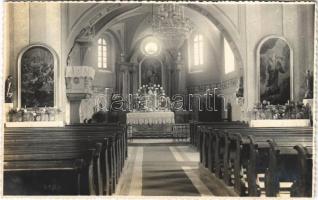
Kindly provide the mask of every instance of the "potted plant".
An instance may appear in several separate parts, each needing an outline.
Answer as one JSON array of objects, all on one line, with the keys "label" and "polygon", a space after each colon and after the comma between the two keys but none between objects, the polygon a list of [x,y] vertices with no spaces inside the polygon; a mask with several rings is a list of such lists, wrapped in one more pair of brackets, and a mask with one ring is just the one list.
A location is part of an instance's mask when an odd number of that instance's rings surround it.
[{"label": "potted plant", "polygon": [[48,121],[49,119],[47,111],[47,110],[46,106],[45,108],[41,108],[39,112],[40,116],[40,121]]},{"label": "potted plant", "polygon": [[24,111],[20,109],[20,111],[19,109],[15,115],[13,116],[15,116],[14,119],[15,117],[14,121],[17,122],[22,122],[23,120],[22,119],[23,113]]},{"label": "potted plant", "polygon": [[47,107],[46,112],[48,116],[48,121],[55,121],[57,117],[57,116],[61,111],[59,109],[55,108],[51,107],[53,108],[48,108]]},{"label": "potted plant", "polygon": [[8,115],[8,119],[6,119],[10,122],[11,122],[15,121],[17,112],[17,109],[15,108],[13,108],[9,110]]},{"label": "potted plant", "polygon": [[22,117],[22,121],[30,121],[31,112],[28,111],[27,108],[22,108],[24,109],[21,109],[22,116],[20,117]]}]

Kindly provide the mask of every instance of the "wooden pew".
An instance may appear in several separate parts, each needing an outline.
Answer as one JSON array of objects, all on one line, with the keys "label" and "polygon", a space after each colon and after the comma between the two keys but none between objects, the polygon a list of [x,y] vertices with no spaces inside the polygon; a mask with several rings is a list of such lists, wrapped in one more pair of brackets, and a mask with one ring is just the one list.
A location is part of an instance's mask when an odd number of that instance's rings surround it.
[{"label": "wooden pew", "polygon": [[[312,142],[312,130],[304,130],[294,129],[292,130],[287,130],[274,133],[267,133],[267,135],[253,135],[248,136],[249,138],[247,149],[246,158],[241,159],[246,160],[245,163],[248,162],[247,164],[242,163],[242,167],[246,166],[247,172],[247,179],[249,187],[248,192],[250,196],[260,196],[260,188],[256,181],[258,174],[264,174],[269,165],[269,150],[270,146],[268,142],[269,139],[278,140],[282,138],[288,141],[298,140],[298,138],[309,137]],[[298,131],[297,130],[301,131],[301,135]],[[301,141],[296,141],[297,144]]]},{"label": "wooden pew", "polygon": [[[293,128],[289,129],[283,128],[243,128],[243,134],[240,127],[223,127],[223,130],[231,130],[230,133],[214,129],[213,126],[206,126],[206,129],[215,130],[213,131],[205,131],[203,138],[201,133],[201,140],[203,140],[200,150],[200,155],[202,163],[205,167],[207,167],[218,176],[224,179],[225,183],[229,185],[234,184],[235,189],[240,195],[246,195],[244,185],[241,180],[243,175],[241,171],[249,169],[248,173],[247,171],[248,177],[249,195],[253,196],[257,196],[257,186],[250,183],[257,180],[250,175],[255,172],[250,172],[254,163],[250,157],[248,157],[254,154],[249,153],[251,148],[251,144],[248,136],[255,134],[259,135],[266,134],[270,137],[274,137],[278,135],[288,136],[285,134],[295,134],[295,136],[301,132],[305,132],[312,135],[312,128]],[[234,174],[234,183],[232,179]],[[205,145],[204,141],[207,141]],[[249,165],[245,164],[249,162]],[[218,127],[222,129],[221,126]]]},{"label": "wooden pew", "polygon": [[[27,148],[22,146],[22,151],[18,152],[19,148],[21,149],[21,144],[17,144],[17,140],[13,140],[15,146],[14,151],[15,154],[19,153],[23,153],[25,158],[27,152],[29,157],[35,159],[33,160],[37,160],[33,156],[41,150],[45,153],[48,153],[43,155],[43,159],[47,160],[48,154],[55,156],[60,154],[69,153],[69,152],[73,153],[73,151],[77,152],[78,150],[80,154],[80,152],[85,150],[85,149],[89,148],[89,146],[88,142],[91,142],[91,146],[95,144],[97,142],[102,141],[105,137],[97,138],[96,137],[96,141],[92,141],[86,137],[81,137],[76,140],[73,137],[71,140],[59,138],[59,139],[54,141],[54,139],[52,138],[41,138],[40,140],[36,139],[35,141],[31,141],[30,139],[23,139],[22,142],[27,144]],[[96,194],[101,194],[101,175],[99,175],[95,177],[95,178],[97,182],[96,186],[96,190],[100,191]],[[100,161],[100,152],[96,157],[96,162],[98,162],[99,163],[94,165],[94,169],[95,173],[100,174],[100,169],[99,165]],[[36,144],[34,149],[28,147],[32,143]],[[5,145],[5,150],[11,150],[12,148],[10,149],[10,145]],[[61,141],[65,141],[66,140],[66,141],[65,147],[61,145]],[[57,148],[62,148],[62,152],[55,150]],[[8,143],[12,142],[12,141],[8,140],[5,141]],[[76,148],[70,148],[73,144]],[[7,159],[11,158],[7,155]],[[33,150],[34,152],[31,151]],[[54,158],[57,159],[59,158]]]},{"label": "wooden pew", "polygon": [[[257,190],[256,180],[252,174],[257,173],[251,169],[255,169],[255,165],[260,166],[255,158],[256,154],[261,156],[257,159],[263,164],[267,164],[262,157],[266,156],[269,147],[266,141],[262,141],[262,139],[259,141],[251,140],[251,137],[258,138],[264,138],[268,139],[278,137],[290,137],[297,136],[302,129],[296,129],[292,128],[291,130],[279,128],[275,129],[271,128],[270,129],[264,128],[250,128],[248,129],[231,130],[227,129],[228,133],[228,137],[226,137],[227,143],[225,150],[225,155],[218,160],[220,160],[224,157],[223,161],[224,170],[223,168],[225,182],[232,184],[231,178],[234,174],[234,187],[237,192],[241,195],[246,195],[246,191],[244,180],[241,178],[247,178],[248,186],[248,194],[251,196],[257,196],[258,193]],[[309,128],[308,134],[312,134],[312,132]],[[263,171],[259,171],[260,174]],[[247,177],[243,176],[247,175]]]},{"label": "wooden pew", "polygon": [[299,172],[297,178],[294,182],[291,189],[291,196],[296,197],[311,197],[312,195],[312,183],[313,155],[313,148],[309,146],[305,147],[301,145],[297,145],[293,148],[298,152],[298,161],[297,161],[299,168]]},{"label": "wooden pew", "polygon": [[[23,137],[26,139],[36,138],[42,141],[46,139],[59,138],[69,138],[73,139],[77,137],[84,137],[81,139],[87,140],[92,138],[96,138],[96,134],[99,133],[102,137],[105,132],[105,127],[94,126],[94,131],[90,131],[93,127],[83,126],[68,126],[61,128],[51,128],[47,130],[43,134],[43,129],[39,128],[34,128],[29,134],[25,132],[25,127],[19,130],[18,128],[14,129],[7,129],[5,136],[7,139],[13,136],[19,138]],[[108,149],[110,153],[104,153],[104,156],[99,158],[104,158],[104,166],[105,170],[101,170],[107,175],[102,177],[107,177],[108,172],[110,175],[111,173],[114,178],[112,182],[112,188],[114,191],[114,186],[117,181],[118,177],[120,171],[124,161],[127,156],[127,147],[125,143],[125,130],[120,138],[117,134],[117,140],[115,132],[113,137],[108,140],[102,141],[105,143],[109,142],[113,144],[111,148],[105,148],[102,152]],[[109,193],[110,195],[111,191],[107,191],[107,183],[104,179],[104,193]],[[106,157],[112,157],[114,161],[112,165],[108,165],[110,160]],[[101,190],[99,187],[99,194],[101,194]],[[116,142],[111,142],[112,139]],[[112,170],[108,170],[109,167]],[[104,137],[100,139],[105,139]]]},{"label": "wooden pew", "polygon": [[[89,138],[96,138],[96,132],[93,134],[88,134],[88,136],[82,135],[84,134],[79,132],[82,131],[84,131],[85,132],[90,130],[83,130],[83,128],[82,126],[80,130],[76,130],[76,133],[80,133],[79,136],[84,136],[84,139],[87,140]],[[62,137],[70,137],[63,131],[61,131],[58,133],[51,134],[51,136],[56,137],[59,135],[60,139]],[[112,180],[115,180],[116,177],[115,174],[117,175],[117,173],[115,173],[116,167],[116,165],[111,165],[110,167],[113,175],[114,179]],[[110,157],[115,158],[117,157],[114,155],[115,151],[114,147],[110,149],[112,151]],[[104,133],[102,132],[101,131],[101,136],[104,137]],[[48,137],[50,135],[44,135],[44,137]],[[41,134],[36,137],[40,137],[43,135]],[[74,137],[74,133],[73,132],[71,136]],[[50,131],[55,131],[52,129],[50,129]],[[35,135],[32,135],[32,139],[34,136]],[[111,182],[115,183],[115,181],[113,181]],[[115,162],[110,162],[113,163],[115,164]]]},{"label": "wooden pew", "polygon": [[[218,149],[223,147],[222,145],[218,145],[219,141],[222,142],[224,141],[219,139],[219,134],[215,134],[215,131],[213,132],[206,130],[202,133],[203,127],[204,127],[208,129],[215,129],[215,130],[219,128],[221,129],[226,127],[229,128],[234,128],[232,129],[246,127],[246,124],[245,124],[238,122],[208,122],[206,123],[196,123],[193,128],[193,124],[192,126],[192,131],[197,131],[196,133],[192,133],[192,140],[196,141],[192,143],[196,145],[200,152],[200,161],[204,163],[202,164],[207,167],[213,172],[218,171],[216,176],[219,176],[219,171],[220,169],[216,167],[215,162],[219,162],[218,161],[219,156],[215,155],[219,153]],[[216,159],[207,159],[207,156],[215,158]],[[205,152],[209,152],[209,155],[205,154]],[[212,147],[207,145],[212,144],[213,143]]]},{"label": "wooden pew", "polygon": [[[100,153],[98,147],[94,148],[93,144],[88,146],[87,142],[83,143],[69,143],[71,141],[59,140],[58,143],[48,140],[49,143],[44,147],[40,145],[39,141],[30,143],[23,141],[23,143],[18,142],[16,147],[14,143],[9,145],[10,141],[5,141],[4,162],[4,174],[12,174],[17,171],[20,172],[31,173],[35,171],[42,172],[52,171],[56,172],[60,171],[64,172],[67,171],[76,175],[77,179],[73,184],[78,186],[77,189],[77,194],[86,194],[95,195],[98,191],[98,184],[96,174],[93,172],[97,165],[97,159]],[[67,145],[67,149],[63,149],[63,145]],[[4,191],[5,195],[6,191]]]},{"label": "wooden pew", "polygon": [[207,126],[216,128],[221,127],[221,128],[226,127],[247,127],[247,124],[240,122],[191,122],[190,125],[190,141],[191,145],[195,146],[195,147],[199,148],[200,141],[199,128],[201,126]]},{"label": "wooden pew", "polygon": [[[270,146],[269,151],[269,165],[266,171],[265,176],[265,184],[266,196],[277,196],[281,190],[280,182],[292,182],[296,185],[292,186],[293,191],[292,196],[298,196],[305,197],[303,196],[311,197],[311,192],[306,188],[312,184],[310,180],[307,173],[312,171],[309,166],[308,160],[309,155],[312,155],[312,144],[313,140],[312,135],[302,135],[304,136],[294,137],[290,140],[284,137],[280,137],[267,140]],[[290,174],[294,174],[294,176],[290,176]],[[307,159],[304,159],[305,156]]]}]

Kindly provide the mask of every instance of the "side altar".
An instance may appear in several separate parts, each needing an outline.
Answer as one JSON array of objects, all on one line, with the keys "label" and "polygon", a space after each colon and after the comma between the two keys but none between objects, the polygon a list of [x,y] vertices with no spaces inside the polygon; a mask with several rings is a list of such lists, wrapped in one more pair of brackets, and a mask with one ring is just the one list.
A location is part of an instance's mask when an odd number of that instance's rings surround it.
[{"label": "side altar", "polygon": [[144,85],[139,88],[137,93],[134,97],[133,102],[133,111],[127,114],[126,122],[128,126],[128,132],[129,136],[134,138],[149,137],[151,138],[166,137],[172,136],[172,128],[175,123],[175,117],[174,113],[170,109],[170,101],[169,97],[166,97],[164,89],[159,85],[154,84],[150,86]]}]

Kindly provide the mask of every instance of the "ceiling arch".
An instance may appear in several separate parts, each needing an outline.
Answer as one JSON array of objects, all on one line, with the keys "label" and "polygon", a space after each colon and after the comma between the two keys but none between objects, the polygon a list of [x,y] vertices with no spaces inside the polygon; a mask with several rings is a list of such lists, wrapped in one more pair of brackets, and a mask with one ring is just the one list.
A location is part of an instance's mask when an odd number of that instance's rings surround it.
[{"label": "ceiling arch", "polygon": [[[88,27],[93,28],[97,32],[101,31],[108,24],[115,20],[122,19],[126,16],[134,15],[134,12],[138,13],[138,9],[146,8],[152,5],[150,4],[133,4],[129,3],[123,4],[118,3],[116,4],[97,4],[97,6],[93,6],[86,11],[85,10],[84,16],[79,17],[82,19],[77,20],[72,29],[68,38],[69,43],[68,47],[70,48],[76,37],[82,30]],[[222,33],[229,43],[235,55],[237,62],[239,68],[243,68],[243,63],[238,43],[240,40],[240,35],[236,28],[226,15],[215,5],[210,4],[208,10],[200,4],[186,4],[188,12],[194,12],[199,15],[209,20],[212,25],[216,26],[218,30]]]}]

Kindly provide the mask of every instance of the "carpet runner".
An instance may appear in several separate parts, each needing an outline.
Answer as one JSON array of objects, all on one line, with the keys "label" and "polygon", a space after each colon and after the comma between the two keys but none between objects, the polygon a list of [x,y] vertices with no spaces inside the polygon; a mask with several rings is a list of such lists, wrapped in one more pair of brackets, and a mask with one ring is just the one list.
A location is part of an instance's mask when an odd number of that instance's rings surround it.
[{"label": "carpet runner", "polygon": [[144,146],[142,168],[142,195],[149,196],[199,196],[200,194],[186,174],[182,168],[181,164],[190,166],[196,164],[191,162],[183,163],[177,162],[171,151],[170,151],[168,146]]}]

